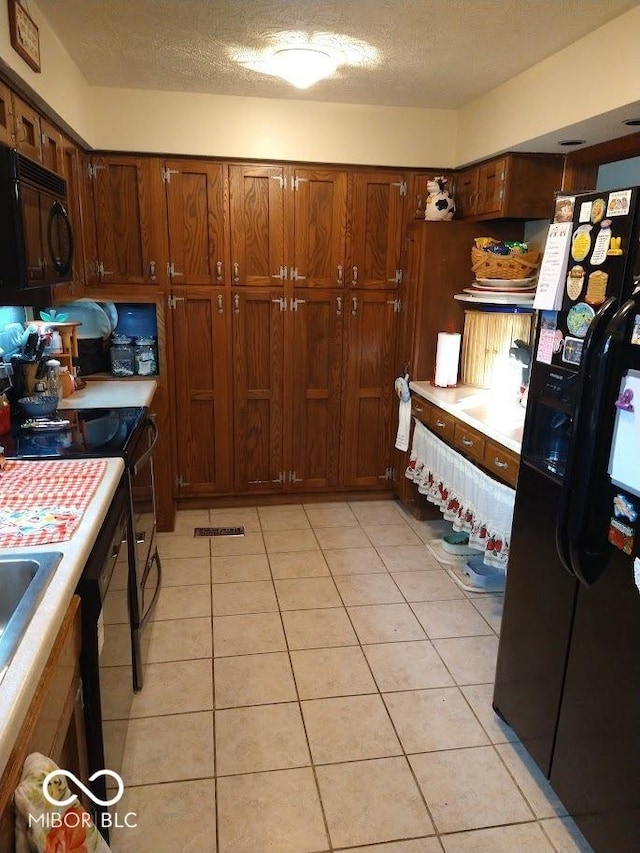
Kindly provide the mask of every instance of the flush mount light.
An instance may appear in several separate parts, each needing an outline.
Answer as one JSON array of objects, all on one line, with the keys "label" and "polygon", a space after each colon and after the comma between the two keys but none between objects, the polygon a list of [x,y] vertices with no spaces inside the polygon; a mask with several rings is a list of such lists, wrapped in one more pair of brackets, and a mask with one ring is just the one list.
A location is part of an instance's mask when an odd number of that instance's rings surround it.
[{"label": "flush mount light", "polygon": [[232,60],[252,71],[282,78],[297,88],[304,89],[332,75],[342,66],[358,67],[375,65],[378,60],[378,51],[366,43],[349,37],[331,33],[315,33],[311,35],[299,32],[282,32],[271,36],[271,45],[259,51],[234,47],[229,48],[228,52]]},{"label": "flush mount light", "polygon": [[624,124],[628,126],[640,126],[640,118],[636,118],[634,119],[630,119],[623,121],[623,125]]},{"label": "flush mount light", "polygon": [[563,146],[577,146],[585,143],[587,141],[583,139],[571,139],[558,142],[558,145]]}]

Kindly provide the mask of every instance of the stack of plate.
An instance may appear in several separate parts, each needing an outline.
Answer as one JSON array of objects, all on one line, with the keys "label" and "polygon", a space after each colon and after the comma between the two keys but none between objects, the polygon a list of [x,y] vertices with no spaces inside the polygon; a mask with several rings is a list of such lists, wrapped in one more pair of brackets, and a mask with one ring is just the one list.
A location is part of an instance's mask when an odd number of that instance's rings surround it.
[{"label": "stack of plate", "polygon": [[463,292],[484,302],[515,303],[524,303],[533,302],[536,288],[535,277],[523,279],[488,279],[478,278],[469,288],[465,288]]}]

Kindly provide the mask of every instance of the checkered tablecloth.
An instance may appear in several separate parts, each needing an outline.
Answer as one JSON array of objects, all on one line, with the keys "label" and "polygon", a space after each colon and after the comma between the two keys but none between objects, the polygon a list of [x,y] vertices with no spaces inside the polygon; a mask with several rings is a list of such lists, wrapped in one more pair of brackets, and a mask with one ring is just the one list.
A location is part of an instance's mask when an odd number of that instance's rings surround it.
[{"label": "checkered tablecloth", "polygon": [[71,538],[104,475],[107,464],[105,460],[16,461],[10,460],[0,474],[0,549],[16,547],[28,547],[65,541]]}]

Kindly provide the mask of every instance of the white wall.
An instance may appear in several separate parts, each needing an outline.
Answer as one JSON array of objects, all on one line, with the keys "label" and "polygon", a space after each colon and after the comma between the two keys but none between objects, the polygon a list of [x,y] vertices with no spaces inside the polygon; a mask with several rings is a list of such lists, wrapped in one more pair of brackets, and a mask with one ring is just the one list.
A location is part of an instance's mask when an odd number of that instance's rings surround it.
[{"label": "white wall", "polygon": [[523,142],[640,100],[640,5],[491,91],[459,111],[457,164],[462,165],[511,149]]}]

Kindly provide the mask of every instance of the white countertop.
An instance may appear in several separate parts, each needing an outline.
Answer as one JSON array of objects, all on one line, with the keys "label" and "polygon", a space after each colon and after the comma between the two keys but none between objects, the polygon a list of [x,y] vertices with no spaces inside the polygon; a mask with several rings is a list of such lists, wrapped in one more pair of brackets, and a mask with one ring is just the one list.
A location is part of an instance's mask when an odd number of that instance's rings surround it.
[{"label": "white countertop", "polygon": [[0,774],[4,769],[39,682],[51,649],[87,559],[90,553],[124,469],[123,459],[109,458],[105,474],[94,496],[86,508],[79,526],[71,539],[60,543],[3,551],[3,557],[23,552],[56,551],[63,553],[63,558],[49,582],[43,598],[27,628],[0,686]]},{"label": "white countertop", "polygon": [[111,408],[134,407],[148,407],[151,403],[158,383],[154,379],[146,380],[93,380],[89,379],[85,387],[75,391],[71,396],[61,399],[58,410],[82,408]]},{"label": "white countertop", "polygon": [[505,400],[504,396],[492,391],[464,385],[446,388],[436,387],[428,381],[412,381],[409,386],[412,391],[507,448],[519,454],[521,448],[525,409],[516,402]]}]

